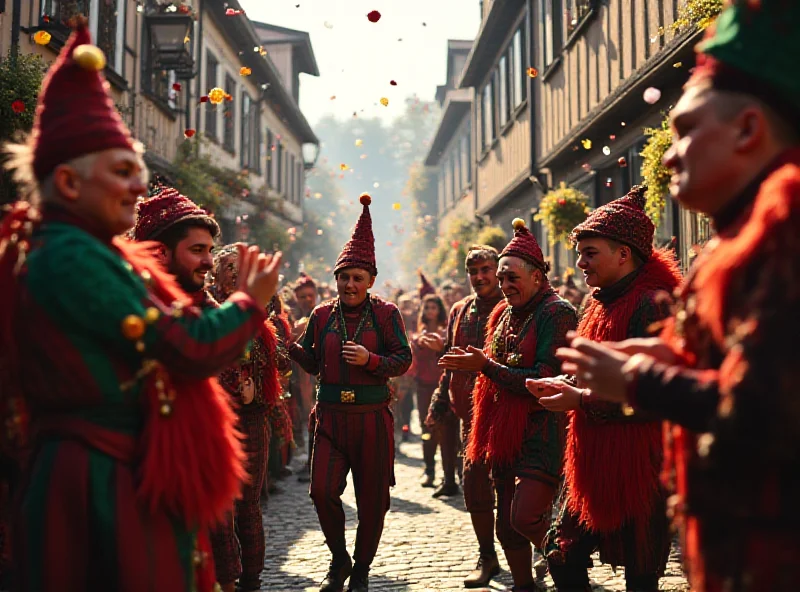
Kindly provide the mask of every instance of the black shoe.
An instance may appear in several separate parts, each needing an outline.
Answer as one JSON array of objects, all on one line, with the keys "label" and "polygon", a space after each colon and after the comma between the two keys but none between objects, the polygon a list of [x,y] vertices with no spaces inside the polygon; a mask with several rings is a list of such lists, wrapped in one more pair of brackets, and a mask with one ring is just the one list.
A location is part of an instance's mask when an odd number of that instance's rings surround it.
[{"label": "black shoe", "polygon": [[255,592],[261,590],[261,583],[259,577],[243,577],[239,581],[236,588],[237,592]]},{"label": "black shoe", "polygon": [[368,592],[369,587],[368,584],[368,571],[356,566],[353,570],[349,583],[348,592]]},{"label": "black shoe", "polygon": [[477,563],[476,569],[463,581],[466,588],[480,588],[488,586],[489,582],[500,573],[500,568],[498,558],[495,552],[490,553],[481,554]]},{"label": "black shoe", "polygon": [[320,587],[319,592],[342,592],[344,589],[344,583],[353,571],[352,562],[348,554],[345,560],[338,561],[334,560],[331,561],[328,572]]},{"label": "black shoe", "polygon": [[284,467],[280,470],[278,479],[282,479],[291,476],[294,472],[288,467]]},{"label": "black shoe", "polygon": [[434,481],[434,475],[429,473],[424,473],[420,480],[420,485],[425,488],[432,488],[435,486]]},{"label": "black shoe", "polygon": [[458,494],[460,490],[458,485],[454,482],[450,483],[444,482],[432,495],[433,498],[450,497]]}]

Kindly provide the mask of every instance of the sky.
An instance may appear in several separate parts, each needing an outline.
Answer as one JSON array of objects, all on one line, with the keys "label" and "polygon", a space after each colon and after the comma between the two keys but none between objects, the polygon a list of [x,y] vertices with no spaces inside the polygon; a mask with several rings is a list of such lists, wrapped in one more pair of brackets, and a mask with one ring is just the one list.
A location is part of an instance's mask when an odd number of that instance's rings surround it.
[{"label": "sky", "polygon": [[[388,122],[402,114],[404,107],[404,98],[416,94],[421,100],[433,100],[437,85],[445,84],[447,39],[475,39],[480,25],[479,0],[241,0],[241,4],[250,19],[308,32],[320,72],[319,78],[301,74],[300,89],[300,107],[312,127],[325,115],[332,114],[341,119],[352,117],[354,110],[361,117],[380,117]],[[366,15],[373,10],[380,11],[381,17],[377,23],[370,22]],[[388,106],[380,105],[381,97],[389,100]],[[396,86],[389,85],[392,80],[396,81]]]}]

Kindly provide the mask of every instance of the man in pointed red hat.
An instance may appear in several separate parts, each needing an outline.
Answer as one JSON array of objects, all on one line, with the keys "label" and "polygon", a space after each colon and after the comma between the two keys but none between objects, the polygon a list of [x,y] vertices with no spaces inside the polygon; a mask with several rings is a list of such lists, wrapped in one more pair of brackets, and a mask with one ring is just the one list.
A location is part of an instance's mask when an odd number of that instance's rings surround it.
[{"label": "man in pointed red hat", "polygon": [[442,357],[440,363],[446,370],[480,372],[473,393],[474,416],[466,455],[470,462],[487,462],[491,467],[493,483],[497,497],[496,532],[511,570],[515,592],[527,592],[539,589],[532,571],[532,544],[541,550],[544,536],[549,526],[550,512],[561,469],[563,438],[563,424],[560,417],[542,407],[526,388],[526,379],[556,376],[559,367],[555,351],[567,342],[567,332],[575,328],[577,320],[574,308],[555,293],[547,279],[548,265],[544,260],[540,247],[521,219],[515,219],[513,238],[501,253],[497,275],[504,298],[495,308],[489,319],[484,351],[471,345],[464,350],[455,349]]},{"label": "man in pointed red hat", "polygon": [[796,344],[800,328],[800,78],[796,75],[800,30],[800,3],[775,0],[729,2],[699,48],[697,68],[671,114],[673,141],[663,160],[672,173],[670,191],[684,206],[711,216],[717,234],[698,257],[680,291],[675,315],[660,338],[627,340],[611,347],[579,336],[560,354],[565,372],[578,375],[594,398],[630,405],[636,411],[674,422],[665,432],[665,475],[668,486],[677,489],[669,504],[683,538],[682,548],[693,591],[712,592],[727,590],[770,592],[800,590],[800,524],[797,501],[800,497],[800,408],[797,395],[800,378],[800,349]]},{"label": "man in pointed red hat", "polygon": [[10,147],[10,166],[34,197],[35,205],[16,203],[0,227],[0,408],[7,438],[12,439],[27,472],[12,530],[16,590],[212,591],[215,581],[206,533],[237,497],[243,475],[243,452],[235,434],[235,416],[225,394],[212,377],[237,358],[265,320],[264,307],[277,288],[280,259],[260,256],[257,249],[242,251],[243,265],[237,292],[219,309],[201,313],[152,254],[153,244],[137,245],[118,236],[133,227],[136,199],[146,191],[141,151],[118,116],[101,71],[106,60],[101,50],[92,45],[85,20],[79,23],[43,82],[32,133],[27,143]]},{"label": "man in pointed red hat", "polygon": [[[318,376],[317,403],[313,412],[315,426],[310,491],[332,558],[329,571],[320,588],[320,592],[340,592],[349,576],[349,592],[368,591],[368,572],[377,550],[390,500],[390,487],[394,485],[394,428],[387,381],[406,372],[411,365],[412,355],[401,314],[395,305],[369,293],[377,274],[370,208],[371,197],[364,193],[360,198],[363,210],[351,238],[345,245],[333,269],[339,296],[316,307],[299,342],[291,345],[290,354],[308,373]],[[344,513],[341,500],[348,472],[352,472],[358,505],[358,526],[353,563],[346,547]]]},{"label": "man in pointed red hat", "polygon": [[[564,470],[565,487],[559,503],[558,518],[548,534],[546,548],[549,570],[559,591],[590,590],[587,565],[591,554],[599,547],[601,560],[615,567],[624,566],[627,589],[645,592],[655,591],[667,561],[671,540],[666,513],[666,498],[658,478],[662,463],[662,424],[650,416],[628,412],[620,405],[584,400],[584,392],[571,379],[528,380],[528,388],[544,407],[556,412],[566,412],[569,420]],[[583,270],[586,283],[594,289],[578,327],[578,335],[594,341],[611,341],[650,336],[652,326],[670,316],[671,295],[682,280],[672,250],[653,250],[654,225],[644,211],[646,187],[637,185],[625,196],[596,209],[571,235],[580,256],[576,265]]]}]

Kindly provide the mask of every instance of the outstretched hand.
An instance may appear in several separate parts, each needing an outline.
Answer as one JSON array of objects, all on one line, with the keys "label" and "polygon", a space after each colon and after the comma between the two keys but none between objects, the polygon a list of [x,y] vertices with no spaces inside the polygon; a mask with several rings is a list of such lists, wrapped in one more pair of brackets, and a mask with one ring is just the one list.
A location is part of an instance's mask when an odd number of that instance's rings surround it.
[{"label": "outstretched hand", "polygon": [[575,337],[571,342],[571,348],[559,348],[556,353],[557,357],[563,361],[562,370],[568,374],[576,374],[580,384],[587,386],[591,391],[593,397],[614,402],[624,403],[627,399],[627,381],[625,377],[625,364],[632,358],[628,355],[607,346],[581,337]]},{"label": "outstretched hand", "polygon": [[263,308],[268,304],[277,291],[282,260],[282,253],[278,252],[273,255],[260,253],[259,247],[255,246],[247,247],[241,244],[237,246],[239,253],[239,269],[237,285],[237,289],[246,292]]},{"label": "outstretched hand", "polygon": [[454,347],[446,354],[439,359],[438,366],[448,370],[458,371],[477,372],[481,371],[485,366],[488,360],[485,353],[481,350],[470,345],[465,349]]},{"label": "outstretched hand", "polygon": [[580,408],[582,390],[574,387],[561,379],[555,378],[546,378],[542,379],[526,379],[526,389],[537,398],[539,403],[546,409],[556,412],[561,412]]}]

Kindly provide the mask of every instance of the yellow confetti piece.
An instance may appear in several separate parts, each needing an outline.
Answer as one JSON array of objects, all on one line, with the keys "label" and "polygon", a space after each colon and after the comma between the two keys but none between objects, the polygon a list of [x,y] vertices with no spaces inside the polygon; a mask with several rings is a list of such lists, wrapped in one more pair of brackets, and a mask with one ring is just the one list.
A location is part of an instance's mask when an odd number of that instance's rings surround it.
[{"label": "yellow confetti piece", "polygon": [[239,73],[242,76],[247,77],[245,76],[249,76],[253,73],[252,72],[251,68],[247,67],[241,67]]},{"label": "yellow confetti piece", "polygon": [[389,99],[385,97],[383,97],[380,99],[380,103],[384,106],[388,106],[389,102]]},{"label": "yellow confetti piece", "polygon": [[397,211],[401,210],[401,206],[402,207],[400,203],[393,203],[392,206],[393,210]]},{"label": "yellow confetti piece", "polygon": [[580,141],[584,149],[589,150],[592,148],[592,141],[589,139],[585,139]]},{"label": "yellow confetti piece", "polygon": [[431,435],[428,433],[426,433],[421,435],[421,439],[424,441],[428,441],[431,440]]},{"label": "yellow confetti piece", "polygon": [[355,146],[358,147],[362,146],[363,142],[363,140],[361,139],[356,139],[355,142]]},{"label": "yellow confetti piece", "polygon": [[344,163],[343,163],[341,164],[340,165],[340,170],[345,171],[348,169],[348,165]]},{"label": "yellow confetti piece", "polygon": [[682,62],[679,61],[673,64],[674,69],[675,68],[679,68],[682,67]]},{"label": "yellow confetti piece", "polygon": [[362,160],[367,158],[367,154],[361,154],[360,157]]},{"label": "yellow confetti piece", "polygon": [[40,45],[46,45],[50,42],[51,38],[51,34],[46,31],[38,31],[33,38],[36,43]]},{"label": "yellow confetti piece", "polygon": [[224,90],[218,87],[216,87],[211,89],[208,93],[208,98],[211,103],[215,105],[221,104],[225,99],[226,94]]},{"label": "yellow confetti piece", "polygon": [[526,72],[529,78],[536,78],[538,75],[538,71],[537,69],[533,67],[529,67]]}]

